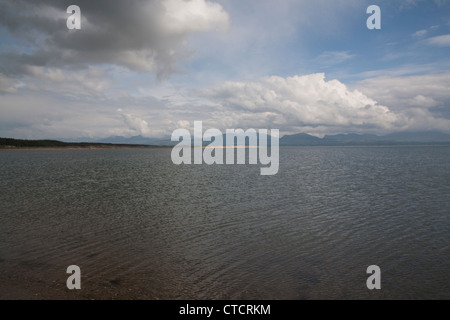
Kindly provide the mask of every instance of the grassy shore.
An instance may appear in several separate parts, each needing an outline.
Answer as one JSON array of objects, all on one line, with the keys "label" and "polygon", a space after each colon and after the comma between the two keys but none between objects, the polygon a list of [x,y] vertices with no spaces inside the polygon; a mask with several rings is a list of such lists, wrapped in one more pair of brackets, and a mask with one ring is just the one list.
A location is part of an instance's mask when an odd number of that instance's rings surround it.
[{"label": "grassy shore", "polygon": [[75,143],[69,143],[56,140],[24,140],[8,138],[0,138],[0,150],[67,150],[90,149],[125,149],[148,148],[168,148],[169,146],[144,145],[124,144],[98,143],[89,143],[85,142]]}]

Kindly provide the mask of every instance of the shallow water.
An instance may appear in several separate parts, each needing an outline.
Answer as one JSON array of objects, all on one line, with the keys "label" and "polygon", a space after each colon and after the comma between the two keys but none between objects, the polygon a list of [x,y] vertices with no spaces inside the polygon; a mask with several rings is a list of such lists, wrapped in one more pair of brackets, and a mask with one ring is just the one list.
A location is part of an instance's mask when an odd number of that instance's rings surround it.
[{"label": "shallow water", "polygon": [[[280,151],[280,170],[276,176],[260,176],[260,165],[173,165],[170,159],[170,149],[0,151],[0,298],[194,299],[450,299],[450,293],[450,147],[282,147]],[[73,264],[80,266],[82,274],[82,290],[72,291],[66,289],[66,267]],[[382,289],[370,291],[366,286],[366,267],[374,264],[380,266]]]}]

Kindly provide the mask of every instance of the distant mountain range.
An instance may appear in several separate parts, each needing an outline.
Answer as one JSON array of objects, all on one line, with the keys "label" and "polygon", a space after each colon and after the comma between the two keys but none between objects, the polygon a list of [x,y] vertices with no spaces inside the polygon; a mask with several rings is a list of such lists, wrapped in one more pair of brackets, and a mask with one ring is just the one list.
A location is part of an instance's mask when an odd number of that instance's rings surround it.
[{"label": "distant mountain range", "polygon": [[[62,139],[63,141],[68,142],[74,142],[79,141],[95,143],[123,144],[136,144],[143,145],[166,146],[173,146],[178,144],[178,141],[171,141],[171,137],[157,138],[147,138],[140,135],[138,136],[134,136],[127,138],[121,136],[117,136],[100,139],[96,140],[88,138],[74,139]],[[203,141],[203,145],[209,145],[212,141]],[[226,143],[226,134],[223,134],[222,138],[224,143]],[[189,144],[189,138],[182,140],[187,144]],[[257,132],[257,141],[259,141],[260,134]],[[191,136],[190,144],[193,145],[193,137]],[[238,143],[238,145],[243,145],[246,143]],[[243,134],[237,134],[237,136],[243,136]],[[270,146],[270,138],[268,143]]]},{"label": "distant mountain range", "polygon": [[[375,145],[434,145],[450,145],[450,134],[434,131],[424,131],[422,132],[398,132],[380,136],[371,134],[357,134],[353,133],[345,134],[327,135],[321,138],[304,133],[283,136],[280,140],[280,146],[338,146]],[[96,140],[90,139],[79,139],[73,140],[61,139],[67,142],[92,142],[101,143],[124,144],[154,145],[163,146],[173,146],[179,142],[172,142],[170,137],[160,138],[148,138],[139,135],[127,138],[119,136],[110,137]],[[209,141],[202,144],[206,145],[210,143]]]},{"label": "distant mountain range", "polygon": [[[450,145],[450,134],[434,131],[426,131],[422,132],[401,132],[380,136],[369,134],[347,134],[327,135],[321,138],[304,133],[283,136],[279,142],[281,146],[366,146],[401,145]],[[91,139],[87,138],[73,139],[43,140],[22,140],[7,138],[0,138],[0,148],[3,149],[13,147],[65,147],[88,148],[146,147],[173,146],[179,143],[177,141],[171,142],[170,137],[162,138],[149,138],[141,136],[136,136],[127,138],[118,136],[101,139]],[[202,145],[209,145],[210,141],[204,141]],[[226,141],[226,136],[224,133],[222,141]],[[257,140],[264,136],[257,134]],[[243,139],[238,145],[243,145],[248,142],[242,143]],[[267,139],[268,145],[270,147],[270,139]],[[184,140],[186,144],[189,144],[189,140]]]},{"label": "distant mountain range", "polygon": [[320,138],[304,133],[283,136],[280,140],[280,145],[287,146],[339,146],[372,145],[416,145],[427,144],[425,145],[435,144],[439,145],[444,144],[450,144],[450,134],[434,131],[426,131],[424,132],[403,132],[393,133],[381,136],[370,134],[347,134],[327,135],[322,138]]}]

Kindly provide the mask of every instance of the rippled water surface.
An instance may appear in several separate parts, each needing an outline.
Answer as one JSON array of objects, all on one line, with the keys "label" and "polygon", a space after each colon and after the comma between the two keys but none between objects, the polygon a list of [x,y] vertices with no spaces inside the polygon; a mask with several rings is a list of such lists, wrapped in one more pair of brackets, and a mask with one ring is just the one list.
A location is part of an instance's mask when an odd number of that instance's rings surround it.
[{"label": "rippled water surface", "polygon": [[[260,165],[173,165],[170,159],[170,149],[108,150],[1,151],[0,158],[0,298],[8,298],[179,299],[323,299],[411,298],[450,299],[450,147],[292,147],[280,148],[280,170],[276,176],[260,176]],[[66,289],[66,267],[73,264],[80,266],[82,274],[82,289],[74,292]],[[382,289],[371,291],[366,288],[366,267],[374,264],[380,266]]]}]

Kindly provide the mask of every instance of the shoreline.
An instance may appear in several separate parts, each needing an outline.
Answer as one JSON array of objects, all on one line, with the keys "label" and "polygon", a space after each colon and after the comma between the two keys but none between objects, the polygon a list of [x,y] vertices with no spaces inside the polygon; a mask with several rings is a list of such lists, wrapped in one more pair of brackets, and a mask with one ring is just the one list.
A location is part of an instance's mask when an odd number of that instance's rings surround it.
[{"label": "shoreline", "polygon": [[[175,146],[151,146],[153,145],[145,146],[146,145],[140,146],[131,145],[129,146],[69,146],[65,147],[61,146],[49,147],[26,147],[4,146],[0,146],[0,151],[29,151],[36,150],[40,151],[65,150],[102,150],[125,149],[163,149],[172,148]],[[334,145],[326,146],[328,145],[320,146],[321,145],[313,146],[278,146],[281,148],[301,148],[305,147],[309,148],[311,147],[315,148],[326,147],[333,148],[337,147],[342,148],[380,148],[419,147],[450,147],[450,145],[446,144],[400,144],[398,145]],[[260,146],[236,146],[232,147],[224,146],[213,146],[216,148],[220,148],[224,149],[231,148],[238,149],[243,148],[247,149],[254,148],[258,149]],[[208,146],[202,146],[201,148],[205,149]],[[181,146],[184,147],[189,147],[187,146]]]},{"label": "shoreline", "polygon": [[62,150],[99,150],[122,149],[145,149],[168,148],[172,148],[169,146],[87,146],[79,147],[70,146],[66,147],[5,147],[0,147],[0,151],[24,151],[37,150],[41,151]]}]

